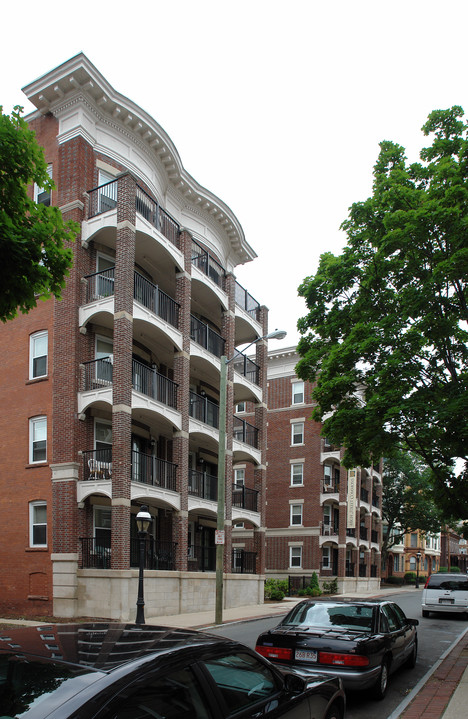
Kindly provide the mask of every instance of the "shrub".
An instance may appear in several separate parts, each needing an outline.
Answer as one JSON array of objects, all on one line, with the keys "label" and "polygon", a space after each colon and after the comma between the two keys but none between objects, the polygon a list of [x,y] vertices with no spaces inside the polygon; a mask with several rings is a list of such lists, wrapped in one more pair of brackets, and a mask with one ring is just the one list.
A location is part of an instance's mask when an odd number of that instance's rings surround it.
[{"label": "shrub", "polygon": [[310,586],[313,589],[315,589],[320,591],[320,586],[318,578],[318,577],[315,571],[314,573],[313,571],[311,579]]},{"label": "shrub", "polygon": [[457,566],[450,566],[450,573],[460,573],[460,568]]},{"label": "shrub", "polygon": [[271,578],[265,580],[264,587],[264,599],[270,599],[274,601],[281,601],[287,593],[288,589],[288,580],[279,580]]},{"label": "shrub", "polygon": [[404,580],[406,584],[415,584],[416,580],[416,573],[414,572],[406,572],[404,576]]},{"label": "shrub", "polygon": [[336,594],[338,591],[338,585],[337,578],[336,578],[329,582],[323,582],[323,590],[325,594]]},{"label": "shrub", "polygon": [[403,585],[405,581],[404,577],[392,576],[391,576],[384,579],[383,582],[386,584]]}]

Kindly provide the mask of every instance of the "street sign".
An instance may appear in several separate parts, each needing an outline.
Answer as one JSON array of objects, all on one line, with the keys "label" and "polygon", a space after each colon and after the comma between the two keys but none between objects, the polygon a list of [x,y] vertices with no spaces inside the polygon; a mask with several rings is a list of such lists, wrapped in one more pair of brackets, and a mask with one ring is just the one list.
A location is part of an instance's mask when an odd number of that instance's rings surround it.
[{"label": "street sign", "polygon": [[215,545],[224,545],[225,543],[225,534],[224,530],[215,530]]}]

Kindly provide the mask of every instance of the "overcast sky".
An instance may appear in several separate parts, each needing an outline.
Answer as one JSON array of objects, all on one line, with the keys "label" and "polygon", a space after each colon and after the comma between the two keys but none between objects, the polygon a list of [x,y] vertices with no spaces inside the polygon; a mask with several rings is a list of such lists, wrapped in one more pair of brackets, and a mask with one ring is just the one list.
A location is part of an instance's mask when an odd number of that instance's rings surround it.
[{"label": "overcast sky", "polygon": [[286,340],[270,343],[270,350],[297,343],[296,321],[307,309],[297,294],[297,287],[305,277],[315,273],[322,251],[340,252],[347,239],[339,228],[353,202],[366,199],[371,192],[372,171],[382,139],[394,140],[406,147],[409,158],[415,160],[426,141],[420,129],[430,111],[458,104],[467,110],[468,0],[324,0],[234,0],[140,0],[134,3],[80,0],[76,5],[50,0],[43,5],[25,0],[2,5],[0,103],[8,113],[16,103],[31,109],[20,89],[82,50],[115,89],[145,109],[165,129],[177,147],[184,166],[196,180],[225,201],[236,214],[258,259],[237,269],[237,278],[270,313],[270,329],[279,328],[289,331]]}]

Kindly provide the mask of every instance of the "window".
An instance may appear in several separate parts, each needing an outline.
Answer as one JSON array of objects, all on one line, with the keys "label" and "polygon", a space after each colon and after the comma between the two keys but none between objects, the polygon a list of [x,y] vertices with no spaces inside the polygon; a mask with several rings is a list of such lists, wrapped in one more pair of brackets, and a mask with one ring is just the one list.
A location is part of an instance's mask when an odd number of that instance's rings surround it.
[{"label": "window", "polygon": [[[217,685],[229,710],[229,714],[246,708],[261,701],[265,701],[278,694],[278,687],[274,675],[268,666],[252,655],[245,653],[240,653],[212,659],[205,661],[206,667]],[[254,714],[259,717],[263,712],[258,713],[257,706]]]},{"label": "window", "polygon": [[47,417],[36,417],[31,419],[30,420],[30,444],[29,459],[30,463],[43,462],[47,460]]},{"label": "window", "polygon": [[330,547],[323,547],[322,550],[322,567],[325,568],[329,568],[330,566]]},{"label": "window", "polygon": [[234,483],[236,486],[243,487],[245,484],[245,469],[235,469],[234,472]]},{"label": "window", "polygon": [[413,547],[413,548],[418,546],[418,537],[417,533],[412,533],[410,539],[411,543],[410,546]]},{"label": "window", "polygon": [[299,404],[304,403],[304,381],[292,382],[292,404]]},{"label": "window", "polygon": [[302,568],[302,546],[290,546],[290,568]]},{"label": "window", "polygon": [[303,485],[303,473],[304,467],[303,463],[291,464],[291,486]]},{"label": "window", "polygon": [[30,526],[29,537],[30,535],[29,543],[31,547],[47,547],[47,504],[43,501],[30,502],[29,509]]},{"label": "window", "polygon": [[114,176],[99,169],[98,186],[99,184],[99,207],[98,212],[101,213],[114,209],[117,204],[117,183]]},{"label": "window", "polygon": [[48,331],[41,331],[30,336],[30,364],[29,375],[30,379],[46,376],[47,372],[48,344]]},{"label": "window", "polygon": [[295,445],[304,444],[304,422],[298,423],[292,423],[292,444]]},{"label": "window", "polygon": [[111,511],[110,507],[104,507],[94,506],[94,527],[95,549],[101,548],[110,549],[111,545]]},{"label": "window", "polygon": [[235,408],[236,413],[246,412],[246,404],[245,402],[241,402],[236,405],[236,410]]},{"label": "window", "polygon": [[332,485],[332,467],[329,465],[324,465],[324,483],[327,487]]},{"label": "window", "polygon": [[[40,187],[35,183],[34,186],[34,201],[39,204],[42,204],[46,206],[50,206],[51,200],[51,192]],[[50,163],[47,167],[47,173],[52,180],[52,166]]]},{"label": "window", "polygon": [[303,516],[303,504],[291,504],[290,507],[290,526],[297,525],[302,525],[303,520],[302,516]]}]

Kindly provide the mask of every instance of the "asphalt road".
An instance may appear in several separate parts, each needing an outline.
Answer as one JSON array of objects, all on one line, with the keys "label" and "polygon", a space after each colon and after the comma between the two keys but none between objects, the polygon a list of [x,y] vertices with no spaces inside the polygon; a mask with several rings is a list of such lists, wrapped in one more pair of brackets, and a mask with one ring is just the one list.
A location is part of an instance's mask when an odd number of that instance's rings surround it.
[{"label": "asphalt road", "polygon": [[[396,709],[399,704],[468,626],[468,622],[463,615],[437,614],[424,619],[421,615],[421,600],[422,588],[413,592],[397,593],[388,598],[398,603],[408,617],[418,618],[419,622],[418,631],[419,651],[416,667],[411,670],[402,670],[391,676],[387,697],[380,703],[358,693],[349,693],[347,699],[348,705],[346,719],[373,719],[377,716],[381,719],[385,719]],[[214,629],[210,628],[210,632],[219,634],[240,641],[254,649],[257,636],[263,631],[276,625],[280,619],[276,617],[232,624]]]}]

